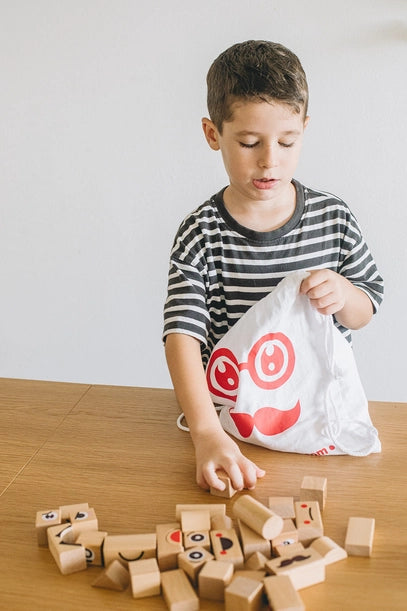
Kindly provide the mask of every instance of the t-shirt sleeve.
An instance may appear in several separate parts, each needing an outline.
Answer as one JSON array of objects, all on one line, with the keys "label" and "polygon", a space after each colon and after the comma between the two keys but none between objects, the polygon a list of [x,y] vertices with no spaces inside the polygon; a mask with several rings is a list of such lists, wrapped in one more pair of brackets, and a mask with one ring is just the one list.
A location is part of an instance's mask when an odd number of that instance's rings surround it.
[{"label": "t-shirt sleeve", "polygon": [[183,333],[194,337],[206,346],[210,323],[210,319],[206,304],[205,277],[203,266],[197,262],[191,263],[171,256],[168,279],[168,291],[164,309],[164,321],[163,342],[170,333]]},{"label": "t-shirt sleeve", "polygon": [[351,282],[366,293],[369,297],[372,303],[374,312],[377,311],[383,299],[384,291],[384,284],[383,279],[380,275],[374,260],[366,242],[363,237],[360,227],[354,216],[351,213],[348,221],[347,228],[343,239],[342,248],[343,255],[339,272]]}]

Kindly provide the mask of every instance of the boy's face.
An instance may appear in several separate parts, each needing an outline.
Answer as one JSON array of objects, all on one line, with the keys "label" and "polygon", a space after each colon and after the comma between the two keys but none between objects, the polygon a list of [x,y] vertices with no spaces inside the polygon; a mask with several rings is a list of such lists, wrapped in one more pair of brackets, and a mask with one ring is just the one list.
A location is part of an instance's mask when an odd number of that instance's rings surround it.
[{"label": "boy's face", "polygon": [[288,105],[276,102],[241,101],[234,103],[232,120],[224,123],[221,135],[210,119],[203,119],[203,127],[207,141],[212,149],[221,151],[225,168],[230,180],[229,194],[237,202],[243,205],[253,202],[268,202],[283,205],[292,192],[291,182],[297,165],[302,144],[304,131],[308,118],[304,120],[303,113],[297,113]]}]

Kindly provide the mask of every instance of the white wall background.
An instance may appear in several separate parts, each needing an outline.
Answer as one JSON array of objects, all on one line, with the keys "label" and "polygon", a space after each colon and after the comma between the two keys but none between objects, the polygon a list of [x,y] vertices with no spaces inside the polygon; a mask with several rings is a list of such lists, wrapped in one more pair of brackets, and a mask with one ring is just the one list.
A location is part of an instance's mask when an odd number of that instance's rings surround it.
[{"label": "white wall background", "polygon": [[264,38],[281,42],[299,54],[307,73],[311,92],[310,123],[297,177],[308,185],[329,190],[346,199],[357,216],[386,283],[386,298],[378,316],[368,327],[354,334],[355,353],[369,400],[406,401],[406,274],[407,250],[404,237],[407,217],[405,188],[407,128],[407,0],[225,0],[35,0],[0,0],[0,290],[0,376],[122,385],[171,387],[161,343],[162,306],[165,298],[168,255],[176,228],[184,215],[227,183],[220,157],[205,145],[199,121],[206,112],[205,75],[213,59],[228,45],[251,38]]}]

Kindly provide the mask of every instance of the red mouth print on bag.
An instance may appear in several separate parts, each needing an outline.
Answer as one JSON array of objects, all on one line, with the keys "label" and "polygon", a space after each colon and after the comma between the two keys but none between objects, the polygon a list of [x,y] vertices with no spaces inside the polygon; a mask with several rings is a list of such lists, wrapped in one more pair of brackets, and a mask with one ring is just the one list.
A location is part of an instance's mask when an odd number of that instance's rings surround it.
[{"label": "red mouth print on bag", "polygon": [[[207,381],[210,392],[216,397],[227,399],[231,402],[236,403],[240,372],[247,370],[256,386],[265,390],[273,390],[282,386],[292,375],[295,363],[295,355],[293,345],[287,336],[282,333],[268,333],[260,338],[253,346],[249,352],[246,363],[239,363],[232,351],[226,348],[219,348],[212,353],[207,369]],[[230,410],[230,414],[242,438],[248,438],[251,434],[254,427],[261,433],[268,436],[279,434],[292,427],[297,421],[301,412],[300,401],[290,410],[282,410],[272,407],[264,407],[257,410],[254,415]]]}]

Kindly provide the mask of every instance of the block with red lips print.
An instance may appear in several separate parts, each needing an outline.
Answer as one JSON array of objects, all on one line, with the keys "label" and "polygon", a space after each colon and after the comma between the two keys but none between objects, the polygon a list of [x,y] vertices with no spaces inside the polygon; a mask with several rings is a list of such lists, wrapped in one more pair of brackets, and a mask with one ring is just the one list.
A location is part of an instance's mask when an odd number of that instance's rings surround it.
[{"label": "block with red lips print", "polygon": [[173,522],[175,523],[160,524],[156,525],[157,549],[157,558],[159,567],[161,571],[178,568],[177,559],[178,554],[184,551],[183,541],[181,528],[179,522]]}]

